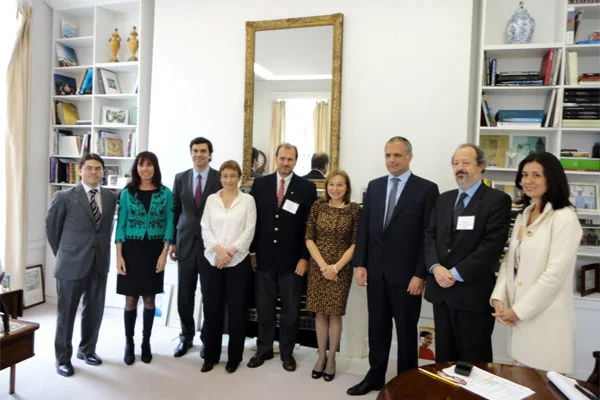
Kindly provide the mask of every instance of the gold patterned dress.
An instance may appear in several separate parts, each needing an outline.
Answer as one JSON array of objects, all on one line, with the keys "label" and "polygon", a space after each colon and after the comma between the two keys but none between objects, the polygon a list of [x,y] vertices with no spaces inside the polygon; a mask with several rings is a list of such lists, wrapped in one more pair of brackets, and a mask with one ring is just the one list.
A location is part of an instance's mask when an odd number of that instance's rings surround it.
[{"label": "gold patterned dress", "polygon": [[[312,206],[306,229],[305,239],[314,241],[323,259],[329,264],[335,264],[349,247],[356,242],[356,238],[360,208],[357,203],[351,203],[343,208],[334,208],[322,199],[318,199]],[[338,280],[334,281],[324,278],[317,263],[311,258],[309,263],[307,296],[306,309],[318,313],[330,315],[344,315],[353,275],[353,269],[350,264],[345,265],[338,273]]]}]

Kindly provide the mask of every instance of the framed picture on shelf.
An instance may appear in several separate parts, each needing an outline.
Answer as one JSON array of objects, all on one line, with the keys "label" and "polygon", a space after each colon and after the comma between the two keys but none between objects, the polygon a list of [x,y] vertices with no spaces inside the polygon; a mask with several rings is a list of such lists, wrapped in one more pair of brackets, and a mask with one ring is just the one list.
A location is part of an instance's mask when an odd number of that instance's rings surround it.
[{"label": "framed picture on shelf", "polygon": [[118,183],[119,176],[117,175],[108,175],[107,181],[107,185],[113,187],[117,187]]},{"label": "framed picture on shelf", "polygon": [[45,302],[45,295],[44,290],[42,265],[37,265],[26,268],[24,280],[23,301],[25,309],[41,304]]},{"label": "framed picture on shelf", "polygon": [[104,69],[99,69],[100,74],[105,94],[122,94],[121,89],[119,83],[117,74],[111,71]]},{"label": "framed picture on shelf", "polygon": [[112,107],[104,106],[102,108],[102,125],[128,125],[128,114],[129,112],[127,108]]},{"label": "framed picture on shelf", "polygon": [[588,183],[570,183],[569,186],[570,194],[569,199],[572,204],[578,209],[593,210],[599,210],[599,201],[600,197],[599,192],[599,185],[592,184]]},{"label": "framed picture on shelf", "polygon": [[580,274],[580,292],[582,297],[598,292],[600,292],[600,263],[595,263],[582,266]]},{"label": "framed picture on shelf", "polygon": [[504,192],[509,195],[514,203],[517,199],[521,198],[523,194],[522,190],[517,188],[514,182],[508,181],[491,181],[491,187],[499,190]]},{"label": "framed picture on shelf", "polygon": [[510,135],[482,135],[480,138],[480,146],[484,152],[488,161],[488,165],[492,167],[508,168],[508,164],[506,161],[506,154],[510,147]]},{"label": "framed picture on shelf", "polygon": [[[586,225],[582,225],[582,229],[583,231],[580,246],[585,247],[589,247],[594,248],[600,251],[600,232],[600,226]],[[599,257],[600,253],[599,251]]]},{"label": "framed picture on shelf", "polygon": [[543,135],[529,136],[524,136],[516,135],[512,137],[512,143],[511,148],[514,153],[516,153],[515,158],[514,165],[517,169],[521,161],[531,153],[537,153],[546,151],[547,147],[547,136]]},{"label": "framed picture on shelf", "polygon": [[435,330],[433,327],[425,326],[419,326],[418,330],[419,330],[418,353],[418,359],[425,360],[435,362]]}]

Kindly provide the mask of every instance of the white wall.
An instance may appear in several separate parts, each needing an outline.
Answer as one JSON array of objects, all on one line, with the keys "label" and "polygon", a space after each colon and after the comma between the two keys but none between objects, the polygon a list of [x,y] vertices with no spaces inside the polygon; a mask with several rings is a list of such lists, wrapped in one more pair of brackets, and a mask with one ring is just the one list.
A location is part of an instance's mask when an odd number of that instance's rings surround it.
[{"label": "white wall", "polygon": [[[33,10],[33,20],[31,30],[30,56],[31,76],[31,98],[30,137],[27,206],[27,253],[26,262],[27,266],[42,264],[45,277],[52,276],[53,266],[45,266],[46,241],[44,222],[48,204],[47,196],[49,163],[48,158],[50,106],[48,102],[50,97],[51,56],[52,52],[51,44],[52,10],[43,0],[32,0]],[[51,278],[52,286],[55,279]],[[51,293],[55,293],[53,287]]]},{"label": "white wall", "polygon": [[[384,142],[393,135],[404,135],[412,141],[415,155],[411,168],[415,173],[437,182],[443,191],[455,186],[449,162],[453,149],[467,138],[472,15],[472,0],[450,0],[442,5],[435,0],[389,2],[384,0],[366,2],[358,0],[311,0],[276,3],[264,0],[156,0],[156,7],[149,148],[158,154],[166,181],[171,183],[175,173],[190,167],[188,144],[193,137],[202,135],[211,139],[215,147],[213,167],[228,159],[242,160],[245,50],[245,21],[321,15],[340,12],[344,14],[340,164],[351,176],[356,199],[369,180],[386,173],[383,156]],[[366,355],[366,298],[364,289],[353,286],[346,315],[342,352],[353,355]]]}]

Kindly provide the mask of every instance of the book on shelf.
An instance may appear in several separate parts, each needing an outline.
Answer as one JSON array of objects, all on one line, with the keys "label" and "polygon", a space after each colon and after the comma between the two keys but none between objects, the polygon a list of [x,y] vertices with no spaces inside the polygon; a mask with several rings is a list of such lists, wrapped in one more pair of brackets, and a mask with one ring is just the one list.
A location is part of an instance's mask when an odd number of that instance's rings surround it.
[{"label": "book on shelf", "polygon": [[562,122],[562,126],[566,128],[600,128],[600,120],[596,119],[595,120],[573,119],[563,119]]},{"label": "book on shelf", "polygon": [[58,101],[56,103],[56,112],[57,118],[56,118],[60,125],[76,125],[76,123],[79,118],[76,104]]},{"label": "book on shelf", "polygon": [[54,183],[77,184],[80,182],[80,171],[79,162],[76,160],[63,159],[54,157],[50,157],[49,183]]},{"label": "book on shelf", "polygon": [[104,69],[99,68],[97,69],[99,76],[100,90],[105,94],[122,94],[117,74],[115,72]]},{"label": "book on shelf", "polygon": [[550,127],[550,122],[551,122],[556,109],[555,104],[558,90],[557,89],[553,89],[549,94],[547,104],[544,122],[543,126],[546,127]]},{"label": "book on shelf", "polygon": [[78,37],[78,24],[75,22],[65,19],[61,19],[60,25],[61,27],[61,32],[62,38],[71,38]]},{"label": "book on shelf", "polygon": [[77,93],[81,95],[90,94],[92,94],[92,92],[93,72],[91,68],[87,68],[89,69],[86,69],[85,74],[78,88]]},{"label": "book on shelf", "polygon": [[567,16],[566,29],[565,44],[572,44],[574,43],[575,33],[575,8],[573,7],[567,7]]},{"label": "book on shelf", "polygon": [[69,67],[78,66],[78,62],[75,50],[72,48],[64,45],[60,43],[56,43],[56,54],[59,67]]},{"label": "book on shelf", "polygon": [[567,67],[565,77],[565,84],[570,85],[577,85],[578,71],[578,52],[567,52]]},{"label": "book on shelf", "polygon": [[561,158],[562,157],[568,158],[566,157],[575,158],[589,158],[591,153],[583,151],[579,151],[576,149],[561,149],[560,154]]},{"label": "book on shelf", "polygon": [[556,49],[552,48],[552,49],[547,50],[542,60],[540,71],[540,77],[543,81],[543,85],[547,85],[550,84],[551,80],[552,67],[555,57]]},{"label": "book on shelf", "polygon": [[538,128],[542,126],[542,122],[541,121],[537,122],[527,122],[507,121],[497,121],[496,124],[497,127],[516,128]]},{"label": "book on shelf", "polygon": [[587,39],[589,40],[581,40],[576,43],[578,44],[582,44],[586,45],[589,44],[600,44],[600,39],[595,39],[591,40]]},{"label": "book on shelf", "polygon": [[514,80],[516,81],[497,82],[495,86],[542,86],[544,85],[543,80]]},{"label": "book on shelf", "polygon": [[67,95],[75,95],[77,90],[76,82],[75,78],[70,77],[59,74],[54,74],[54,82],[56,95],[62,96]]},{"label": "book on shelf", "polygon": [[496,114],[496,121],[503,120],[510,118],[526,118],[530,119],[533,118],[537,119],[542,120],[544,115],[544,110],[521,110],[517,109],[513,110],[509,109],[507,110],[499,110]]},{"label": "book on shelf", "polygon": [[600,84],[600,73],[584,73],[579,75],[578,80],[578,84],[581,85],[596,85]]},{"label": "book on shelf", "polygon": [[127,154],[128,157],[135,157],[137,153],[137,137],[136,130],[132,130],[128,135]]},{"label": "book on shelf", "polygon": [[90,120],[81,120],[79,119],[77,120],[75,125],[91,125],[92,123],[92,121]]}]

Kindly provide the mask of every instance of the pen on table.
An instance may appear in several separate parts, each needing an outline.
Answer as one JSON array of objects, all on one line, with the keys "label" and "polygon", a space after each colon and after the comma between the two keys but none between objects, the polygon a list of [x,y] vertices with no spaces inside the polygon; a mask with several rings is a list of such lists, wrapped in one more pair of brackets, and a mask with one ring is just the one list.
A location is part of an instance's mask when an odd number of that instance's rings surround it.
[{"label": "pen on table", "polygon": [[438,375],[424,369],[420,368],[418,368],[419,371],[435,379],[437,379],[448,384],[458,387],[462,387],[458,384],[448,379],[442,377]]},{"label": "pen on table", "polygon": [[592,400],[598,400],[598,397],[597,397],[592,393],[588,390],[577,384],[574,385],[576,389],[587,397]]}]

